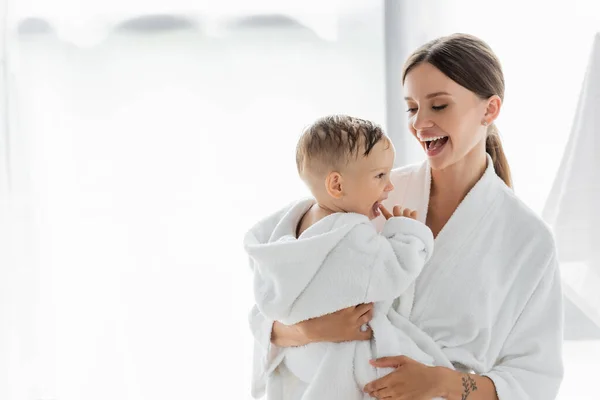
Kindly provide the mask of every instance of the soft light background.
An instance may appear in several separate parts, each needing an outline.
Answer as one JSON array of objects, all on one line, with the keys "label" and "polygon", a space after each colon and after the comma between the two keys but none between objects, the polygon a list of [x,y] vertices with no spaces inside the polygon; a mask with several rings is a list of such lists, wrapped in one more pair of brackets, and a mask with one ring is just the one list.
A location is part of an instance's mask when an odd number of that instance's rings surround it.
[{"label": "soft light background", "polygon": [[[323,114],[341,112],[372,119],[386,126],[400,151],[399,164],[423,159],[405,133],[398,65],[414,47],[435,36],[460,31],[479,35],[492,46],[504,64],[507,86],[505,105],[498,124],[513,171],[517,194],[540,215],[554,180],[571,129],[595,33],[600,29],[600,7],[596,1],[510,1],[499,3],[472,1],[252,1],[141,1],[14,0],[6,3],[1,92],[0,232],[0,398],[9,400],[80,399],[249,398],[251,340],[246,315],[252,304],[249,270],[241,244],[242,233],[258,218],[307,192],[295,173],[294,146],[302,127]],[[566,377],[560,399],[597,399],[594,378],[600,364],[600,341],[594,338],[593,324],[574,306],[568,319],[568,332],[592,332],[565,343]]]}]

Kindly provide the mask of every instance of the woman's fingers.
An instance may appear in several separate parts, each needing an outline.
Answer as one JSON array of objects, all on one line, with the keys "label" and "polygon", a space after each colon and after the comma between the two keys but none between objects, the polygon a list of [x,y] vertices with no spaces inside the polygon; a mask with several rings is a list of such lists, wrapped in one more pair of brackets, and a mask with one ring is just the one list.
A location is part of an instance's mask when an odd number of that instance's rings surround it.
[{"label": "woman's fingers", "polygon": [[381,212],[385,218],[386,220],[392,217],[393,215],[381,204],[380,203],[379,208]]},{"label": "woman's fingers", "polygon": [[352,324],[347,327],[352,330],[350,331],[352,337],[348,340],[368,340],[372,338],[372,332],[371,327],[367,325],[373,317],[373,310],[374,306],[373,303],[367,303],[365,304],[360,304],[354,307],[352,321],[348,320],[348,322]]},{"label": "woman's fingers", "polygon": [[391,373],[377,380],[371,382],[367,384],[364,388],[364,392],[371,393],[387,388],[391,382],[394,378],[393,373]]},{"label": "woman's fingers", "polygon": [[369,311],[361,316],[358,320],[358,324],[361,326],[368,323],[372,320],[373,316],[373,310],[369,310]]},{"label": "woman's fingers", "polygon": [[371,397],[374,397],[381,400],[386,399],[392,399],[393,397],[393,391],[389,388],[384,388],[371,393],[370,394]]},{"label": "woman's fingers", "polygon": [[384,367],[393,368],[397,368],[413,360],[405,356],[394,356],[390,357],[384,357],[374,360],[370,360],[370,364],[378,368],[386,368]]},{"label": "woman's fingers", "polygon": [[360,304],[356,306],[355,307],[355,314],[358,320],[360,317],[373,309],[374,305],[373,303],[366,303],[364,304]]},{"label": "woman's fingers", "polygon": [[356,325],[361,326],[368,323],[372,320],[373,316],[373,307],[374,307],[373,303],[368,303],[366,304],[362,304],[356,307],[356,311],[355,315],[356,319]]},{"label": "woman's fingers", "polygon": [[403,215],[402,212],[403,208],[397,205],[393,207],[393,214],[395,217],[399,217]]}]

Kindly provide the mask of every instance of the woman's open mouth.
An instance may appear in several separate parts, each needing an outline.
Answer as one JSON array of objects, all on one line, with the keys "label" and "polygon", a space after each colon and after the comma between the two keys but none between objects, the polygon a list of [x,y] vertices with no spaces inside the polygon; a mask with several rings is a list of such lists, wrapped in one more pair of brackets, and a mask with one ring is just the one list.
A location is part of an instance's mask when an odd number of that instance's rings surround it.
[{"label": "woman's open mouth", "polygon": [[425,147],[428,158],[437,155],[441,152],[448,141],[448,136],[440,136],[438,137],[433,137],[425,139],[420,139],[425,143]]}]

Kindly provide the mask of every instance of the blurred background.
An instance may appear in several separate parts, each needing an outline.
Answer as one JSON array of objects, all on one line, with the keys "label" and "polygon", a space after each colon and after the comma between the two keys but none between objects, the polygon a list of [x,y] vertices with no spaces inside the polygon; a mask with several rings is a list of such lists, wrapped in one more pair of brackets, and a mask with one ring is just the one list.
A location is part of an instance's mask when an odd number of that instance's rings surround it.
[{"label": "blurred background", "polygon": [[261,216],[307,193],[296,174],[294,152],[300,130],[318,116],[342,112],[382,123],[397,147],[397,165],[421,161],[424,156],[407,134],[400,74],[404,59],[419,45],[438,36],[458,32],[473,33],[488,42],[502,61],[507,85],[504,107],[498,123],[514,178],[516,194],[553,227],[559,247],[566,299],[566,375],[559,399],[598,399],[597,373],[600,368],[600,222],[600,163],[596,159],[600,144],[600,4],[597,0],[484,2],[472,0],[306,0],[302,1],[246,0],[102,0],[2,0],[0,24],[0,400],[147,400],[171,398],[249,399],[252,341],[246,317],[252,305],[251,275],[241,243],[243,233]]}]

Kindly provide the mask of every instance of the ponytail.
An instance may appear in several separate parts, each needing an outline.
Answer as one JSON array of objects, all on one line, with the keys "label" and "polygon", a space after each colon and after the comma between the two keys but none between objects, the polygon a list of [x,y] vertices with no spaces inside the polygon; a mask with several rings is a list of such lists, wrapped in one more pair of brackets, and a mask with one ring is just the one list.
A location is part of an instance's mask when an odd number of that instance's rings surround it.
[{"label": "ponytail", "polygon": [[511,174],[509,165],[505,154],[503,148],[498,131],[495,125],[493,123],[489,128],[486,140],[486,152],[491,156],[495,172],[505,183],[508,187],[513,188]]}]

